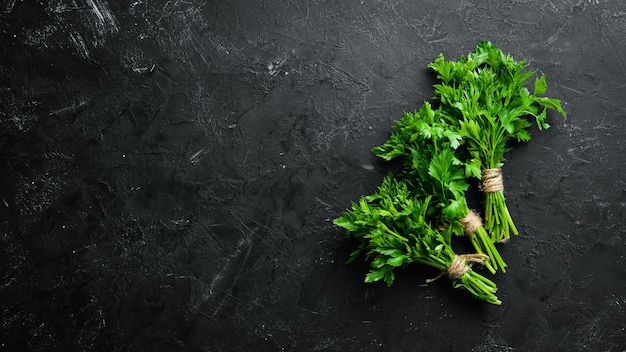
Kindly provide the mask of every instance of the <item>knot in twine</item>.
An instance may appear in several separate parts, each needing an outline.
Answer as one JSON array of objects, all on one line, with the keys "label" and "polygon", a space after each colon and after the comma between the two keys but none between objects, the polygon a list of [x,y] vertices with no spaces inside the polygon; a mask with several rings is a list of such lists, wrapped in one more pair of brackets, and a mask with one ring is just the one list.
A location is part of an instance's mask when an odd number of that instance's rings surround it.
[{"label": "knot in twine", "polygon": [[465,235],[469,236],[474,234],[483,224],[481,219],[475,212],[470,210],[468,214],[463,218],[459,220],[462,225],[463,223],[464,229],[464,231]]},{"label": "knot in twine", "polygon": [[447,275],[452,281],[460,277],[464,274],[470,269],[470,265],[468,265],[468,262],[483,264],[489,260],[489,256],[485,254],[479,253],[474,254],[469,254],[455,255],[450,265],[446,271],[442,271],[439,275],[434,278],[426,280],[426,283],[430,283],[440,278],[443,274],[447,274]]},{"label": "knot in twine", "polygon": [[502,172],[501,168],[493,168],[491,169],[482,169],[482,175],[481,190],[485,193],[491,193],[504,190]]}]

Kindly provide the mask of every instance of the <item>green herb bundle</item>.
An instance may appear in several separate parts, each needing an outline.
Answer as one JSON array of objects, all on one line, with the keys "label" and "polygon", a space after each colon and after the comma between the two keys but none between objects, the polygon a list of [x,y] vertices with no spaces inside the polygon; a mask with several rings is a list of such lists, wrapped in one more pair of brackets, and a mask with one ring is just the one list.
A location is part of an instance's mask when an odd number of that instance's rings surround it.
[{"label": "green herb bundle", "polygon": [[367,283],[383,280],[390,286],[394,280],[394,269],[413,263],[419,263],[431,266],[449,276],[455,288],[463,288],[476,297],[492,304],[501,304],[495,293],[497,289],[495,283],[471,269],[471,262],[484,263],[488,258],[484,255],[456,255],[450,245],[451,229],[439,229],[429,221],[428,216],[430,197],[421,198],[415,197],[411,190],[415,188],[406,180],[398,181],[388,174],[374,194],[364,196],[339,218],[335,219],[334,223],[346,229],[348,236],[358,241],[358,248],[351,253],[348,263],[363,253],[370,262],[370,270],[365,279]]},{"label": "green herb bundle", "polygon": [[491,259],[484,265],[494,274],[499,267],[504,273],[506,265],[501,257],[483,226],[480,217],[469,209],[464,192],[470,187],[465,178],[481,171],[473,161],[463,163],[455,154],[463,138],[455,128],[447,123],[439,110],[434,110],[429,103],[425,102],[417,113],[405,113],[403,118],[394,125],[394,132],[385,143],[372,149],[375,155],[386,160],[391,160],[400,157],[404,165],[404,172],[400,177],[408,178],[415,186],[415,193],[422,197],[432,197],[431,203],[435,203],[430,215],[439,226],[450,226],[455,234],[465,234],[470,238],[476,252],[486,254]]},{"label": "green herb bundle", "polygon": [[455,126],[472,158],[478,161],[482,170],[482,189],[485,194],[485,227],[494,242],[506,242],[510,237],[510,233],[519,234],[511,217],[506,203],[502,181],[501,169],[505,160],[504,155],[508,150],[508,141],[528,142],[530,138],[529,128],[532,124],[528,118],[533,116],[539,129],[546,129],[550,126],[545,122],[547,109],[553,109],[565,116],[560,100],[538,96],[545,94],[547,87],[546,78],[542,75],[535,79],[532,95],[526,86],[529,79],[536,75],[536,71],[527,70],[525,61],[516,61],[490,42],[482,41],[476,48],[475,52],[460,57],[459,61],[446,61],[443,55],[428,66],[436,72],[442,83],[435,85],[435,97],[439,102],[442,115],[447,117],[450,124]]},{"label": "green herb bundle", "polygon": [[[518,234],[506,204],[501,172],[510,141],[529,142],[533,117],[539,130],[550,128],[546,121],[548,109],[553,109],[566,117],[559,100],[540,96],[546,93],[547,84],[544,76],[535,77],[532,95],[526,86],[536,72],[527,69],[524,61],[518,62],[489,42],[483,40],[474,51],[456,61],[446,61],[442,54],[430,66],[436,73],[441,82],[435,85],[436,108],[426,101],[416,113],[406,113],[396,124],[388,141],[372,149],[375,155],[386,160],[400,158],[404,169],[397,175],[387,175],[375,193],[362,198],[333,222],[346,230],[348,236],[357,241],[357,249],[351,252],[349,263],[363,253],[370,262],[371,268],[364,282],[373,282],[383,279],[389,286],[394,281],[394,268],[414,263],[426,264],[435,268],[452,279],[455,288],[463,288],[476,297],[492,304],[501,304],[496,295],[496,284],[472,270],[471,263],[483,263],[492,274],[499,269],[504,273],[506,265],[493,244],[508,241],[511,233]],[[469,187],[467,178],[481,179],[481,189],[485,195],[484,226],[479,216],[470,209],[465,194]],[[465,234],[470,238],[476,253],[458,255],[453,252],[451,238],[453,234]]]}]

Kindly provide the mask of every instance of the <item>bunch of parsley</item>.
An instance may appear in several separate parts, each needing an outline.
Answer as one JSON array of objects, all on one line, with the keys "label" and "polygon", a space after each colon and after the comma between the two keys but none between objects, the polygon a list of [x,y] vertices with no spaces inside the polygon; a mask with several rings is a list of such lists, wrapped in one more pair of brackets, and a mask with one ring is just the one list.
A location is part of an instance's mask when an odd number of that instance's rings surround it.
[{"label": "bunch of parsley", "polygon": [[[537,73],[526,69],[525,61],[518,62],[489,42],[482,41],[474,52],[462,57],[457,61],[446,61],[442,55],[428,66],[436,72],[441,83],[435,85],[436,109],[426,101],[416,113],[406,113],[396,124],[389,140],[373,149],[374,154],[386,160],[401,159],[403,168],[397,175],[388,175],[375,193],[363,197],[341,216],[335,220],[335,224],[346,229],[348,236],[356,240],[359,246],[350,256],[348,263],[364,253],[371,266],[365,282],[383,280],[390,286],[394,279],[393,269],[412,263],[427,264],[449,275],[456,287],[464,288],[476,297],[493,304],[501,304],[495,295],[496,285],[470,268],[473,262],[483,263],[492,274],[499,269],[504,272],[506,266],[494,244],[507,241],[511,233],[518,234],[506,205],[503,190],[501,171],[510,140],[525,142],[530,140],[529,128],[533,124],[528,118],[534,118],[539,129],[547,129],[547,109],[553,109],[566,116],[559,100],[540,96],[546,93],[547,85],[544,75],[535,79],[533,94],[526,87],[527,81]],[[485,195],[485,223],[469,208],[465,193],[470,188],[466,178],[480,178]],[[468,235],[477,254],[454,254],[451,239],[452,234]]]},{"label": "bunch of parsley", "polygon": [[[347,235],[358,243],[357,249],[352,252],[347,262],[354,260],[363,253],[370,262],[371,268],[365,279],[366,284],[383,279],[390,286],[394,280],[394,269],[414,263],[419,263],[431,266],[449,275],[455,288],[463,288],[476,297],[492,304],[501,304],[495,293],[497,289],[495,283],[471,269],[465,257],[456,255],[450,246],[451,228],[438,230],[429,219],[431,197],[416,197],[413,191],[415,187],[407,180],[398,181],[388,174],[375,193],[361,197],[358,203],[353,203],[351,208],[333,222],[346,229]],[[459,264],[462,270],[454,274],[449,270]]]},{"label": "bunch of parsley", "polygon": [[[426,101],[416,113],[405,113],[403,118],[394,125],[395,131],[385,143],[372,149],[375,155],[386,160],[400,158],[404,166],[403,171],[398,177],[410,180],[415,186],[415,193],[421,197],[431,197],[433,203],[430,215],[434,222],[439,226],[451,227],[454,233],[461,235],[465,234],[470,238],[476,252],[486,254],[491,260],[484,265],[493,273],[499,268],[504,272],[506,265],[494,245],[478,217],[469,209],[465,195],[469,185],[464,178],[481,172],[474,159],[466,162],[461,161],[456,154],[462,140],[461,134],[455,130],[455,125],[449,125],[441,110],[436,110]],[[475,216],[479,223],[470,228],[464,219]]]},{"label": "bunch of parsley", "polygon": [[459,61],[446,61],[442,54],[428,66],[436,72],[442,83],[435,85],[435,96],[439,103],[442,114],[461,136],[470,157],[480,166],[482,173],[483,191],[485,191],[485,228],[491,234],[493,242],[507,242],[511,233],[518,235],[518,231],[510,215],[505,199],[502,182],[501,169],[505,160],[504,154],[508,151],[510,141],[526,142],[530,140],[529,126],[533,125],[529,117],[534,119],[539,130],[550,128],[546,121],[548,109],[553,109],[566,117],[559,100],[540,96],[547,92],[547,83],[543,74],[535,79],[533,94],[526,87],[529,80],[536,75],[536,71],[526,69],[526,62],[516,60],[488,41],[483,41],[477,45],[475,52],[460,57]]}]

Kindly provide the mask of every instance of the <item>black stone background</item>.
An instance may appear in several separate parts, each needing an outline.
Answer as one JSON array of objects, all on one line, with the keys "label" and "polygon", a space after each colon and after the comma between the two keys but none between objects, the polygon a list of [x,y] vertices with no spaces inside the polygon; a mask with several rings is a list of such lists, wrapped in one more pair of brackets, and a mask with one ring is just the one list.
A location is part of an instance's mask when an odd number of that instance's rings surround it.
[{"label": "black stone background", "polygon": [[[0,350],[15,351],[626,351],[625,230],[626,190],[624,154],[626,83],[626,5],[622,0],[273,1],[91,0],[1,0],[0,5],[1,230]],[[550,115],[551,130],[533,133],[532,142],[514,147],[504,168],[507,202],[521,234],[500,248],[509,272],[494,276],[502,306],[485,305],[452,288],[447,278],[425,286],[422,280],[434,273],[418,266],[401,270],[393,286],[363,283],[367,264],[343,264],[353,247],[331,221],[360,196],[374,190],[390,166],[375,159],[369,150],[387,139],[394,121],[432,97],[434,76],[425,66],[443,52],[450,60],[467,53],[486,38],[547,76],[550,95],[563,101],[569,119]]]}]

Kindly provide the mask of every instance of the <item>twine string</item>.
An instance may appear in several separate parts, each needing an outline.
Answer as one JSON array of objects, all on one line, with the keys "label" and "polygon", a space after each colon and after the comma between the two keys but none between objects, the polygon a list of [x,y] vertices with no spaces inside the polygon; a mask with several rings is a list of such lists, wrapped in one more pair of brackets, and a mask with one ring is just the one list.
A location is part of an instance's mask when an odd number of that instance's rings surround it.
[{"label": "twine string", "polygon": [[464,231],[465,235],[470,236],[474,234],[483,224],[481,218],[474,211],[470,210],[468,214],[463,218],[459,220],[464,227]]},{"label": "twine string", "polygon": [[493,168],[491,169],[482,169],[482,175],[481,190],[485,193],[491,193],[504,190],[502,172],[501,168]]},{"label": "twine string", "polygon": [[489,260],[489,256],[485,254],[477,253],[472,254],[467,254],[455,255],[450,265],[446,271],[442,271],[439,275],[431,279],[427,279],[425,283],[430,283],[438,279],[445,274],[452,280],[458,279],[470,269],[470,265],[467,263],[475,263],[484,264]]}]

